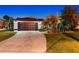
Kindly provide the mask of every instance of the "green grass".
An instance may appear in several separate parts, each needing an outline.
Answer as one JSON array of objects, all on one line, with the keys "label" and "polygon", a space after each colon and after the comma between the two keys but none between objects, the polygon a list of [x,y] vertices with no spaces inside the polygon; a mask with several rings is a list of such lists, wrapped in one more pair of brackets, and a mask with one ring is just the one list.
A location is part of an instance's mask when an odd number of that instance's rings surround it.
[{"label": "green grass", "polygon": [[16,34],[16,32],[10,31],[0,31],[0,42],[11,37]]},{"label": "green grass", "polygon": [[[60,34],[45,34],[45,35],[47,39],[47,52],[52,53],[79,53],[79,41],[76,40],[70,37],[69,37],[62,33],[58,33]],[[79,34],[75,32],[75,34],[79,35]]]}]

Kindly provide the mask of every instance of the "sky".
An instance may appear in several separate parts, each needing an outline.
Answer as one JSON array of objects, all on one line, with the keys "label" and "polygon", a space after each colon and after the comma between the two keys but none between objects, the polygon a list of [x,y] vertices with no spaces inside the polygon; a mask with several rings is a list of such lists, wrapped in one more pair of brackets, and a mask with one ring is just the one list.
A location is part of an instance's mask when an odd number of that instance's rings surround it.
[{"label": "sky", "polygon": [[14,18],[21,17],[30,17],[41,18],[45,18],[51,14],[56,15],[57,11],[58,12],[60,16],[61,14],[61,10],[63,10],[65,6],[66,5],[0,5],[0,18],[1,18],[5,15],[6,15],[10,16]]}]

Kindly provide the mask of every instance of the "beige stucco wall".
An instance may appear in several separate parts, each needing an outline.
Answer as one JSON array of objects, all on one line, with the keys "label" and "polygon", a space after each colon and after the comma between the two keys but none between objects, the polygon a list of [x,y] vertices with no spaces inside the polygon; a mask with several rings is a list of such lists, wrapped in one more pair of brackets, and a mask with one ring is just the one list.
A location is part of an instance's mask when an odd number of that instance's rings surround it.
[{"label": "beige stucco wall", "polygon": [[38,23],[38,29],[41,29],[42,27],[42,21],[14,21],[14,30],[18,30],[18,22],[33,22],[31,23],[35,22],[33,23]]}]

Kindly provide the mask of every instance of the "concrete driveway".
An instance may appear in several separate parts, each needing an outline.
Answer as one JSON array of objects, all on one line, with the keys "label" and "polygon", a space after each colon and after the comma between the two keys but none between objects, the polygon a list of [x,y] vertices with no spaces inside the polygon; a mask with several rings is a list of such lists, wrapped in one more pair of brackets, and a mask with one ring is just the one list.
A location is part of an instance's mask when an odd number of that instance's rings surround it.
[{"label": "concrete driveway", "polygon": [[41,53],[46,51],[46,40],[45,36],[41,33],[36,31],[18,31],[16,35],[8,39],[1,42],[0,43],[0,52],[21,52],[34,53]]}]

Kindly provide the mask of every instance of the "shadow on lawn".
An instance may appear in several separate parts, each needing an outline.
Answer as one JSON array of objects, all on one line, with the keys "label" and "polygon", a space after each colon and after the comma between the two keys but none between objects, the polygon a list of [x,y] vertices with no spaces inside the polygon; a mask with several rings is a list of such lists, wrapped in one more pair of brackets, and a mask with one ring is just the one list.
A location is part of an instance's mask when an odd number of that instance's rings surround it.
[{"label": "shadow on lawn", "polygon": [[63,33],[66,35],[78,41],[79,41],[79,37],[75,35],[73,34],[75,33]]}]

